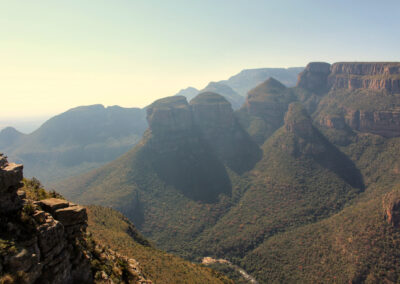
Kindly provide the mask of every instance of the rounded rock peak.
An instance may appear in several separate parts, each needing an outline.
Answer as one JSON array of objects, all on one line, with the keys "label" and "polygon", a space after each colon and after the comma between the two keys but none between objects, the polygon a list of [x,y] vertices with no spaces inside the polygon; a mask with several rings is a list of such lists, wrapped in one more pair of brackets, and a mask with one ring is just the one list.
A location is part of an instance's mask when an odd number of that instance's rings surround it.
[{"label": "rounded rock peak", "polygon": [[159,99],[153,102],[147,109],[158,108],[175,108],[188,106],[188,101],[187,103],[186,97],[182,96],[169,96],[171,97],[167,97]]},{"label": "rounded rock peak", "polygon": [[248,92],[248,99],[251,99],[264,98],[271,94],[278,94],[287,89],[285,85],[284,85],[280,82],[272,77],[270,77],[265,81],[254,88]]},{"label": "rounded rock peak", "polygon": [[190,101],[191,106],[192,105],[197,104],[211,104],[209,105],[216,104],[228,104],[230,105],[229,101],[224,97],[221,95],[214,92],[207,91],[199,94],[194,98]]}]

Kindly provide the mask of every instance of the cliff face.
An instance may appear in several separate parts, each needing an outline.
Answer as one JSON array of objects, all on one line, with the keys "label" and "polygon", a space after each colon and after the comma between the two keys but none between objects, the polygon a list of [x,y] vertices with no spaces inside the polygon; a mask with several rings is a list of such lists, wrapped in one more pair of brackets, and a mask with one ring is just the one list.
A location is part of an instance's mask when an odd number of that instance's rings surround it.
[{"label": "cliff face", "polygon": [[[2,251],[0,272],[19,272],[23,277],[25,283],[66,283],[87,282],[92,279],[89,257],[80,250],[78,244],[86,228],[87,215],[85,209],[81,207],[63,200],[55,199],[35,204],[27,199],[23,192],[17,192],[22,180],[22,165],[9,164],[4,156],[0,156],[0,197],[2,226],[2,241],[7,243],[3,238],[7,235],[11,235],[15,247],[11,248],[12,253],[6,254]],[[17,220],[18,211],[22,208],[24,218]]]},{"label": "cliff face", "polygon": [[147,118],[149,125],[149,127],[153,134],[158,135],[163,135],[170,132],[189,131],[193,128],[193,121],[192,117],[191,110],[187,102],[185,97],[181,96],[174,96],[161,99],[156,101],[151,105],[147,109]]},{"label": "cliff face", "polygon": [[400,93],[400,63],[392,63],[388,62],[363,63],[350,62],[329,64],[320,62],[314,62],[309,64],[308,64],[304,71],[299,74],[298,79],[297,87],[299,87],[318,92],[319,91],[324,91],[342,89],[361,89],[384,90],[388,91],[390,93]]},{"label": "cliff face", "polygon": [[269,78],[261,84],[249,91],[246,102],[239,112],[240,121],[245,127],[253,139],[260,145],[276,130],[283,125],[284,116],[288,108],[289,103],[295,100],[295,99],[291,91],[278,81],[273,78]]},{"label": "cliff face", "polygon": [[227,163],[230,168],[238,172],[242,172],[252,168],[261,155],[261,151],[256,144],[251,139],[247,133],[239,124],[235,117],[230,103],[223,96],[210,92],[206,92],[200,94],[190,102],[192,108],[193,116],[195,124],[199,127],[203,136],[219,157],[222,160]]},{"label": "cliff face", "polygon": [[332,65],[325,63],[310,63],[304,71],[299,76],[299,80],[297,86],[316,92],[323,89],[329,94],[321,101],[320,108],[321,109],[329,105],[329,110],[320,111],[321,114],[317,120],[322,125],[329,128],[342,129],[349,128],[362,132],[372,133],[386,137],[396,137],[400,136],[400,113],[399,109],[400,105],[396,99],[400,92],[400,63],[336,63]]},{"label": "cliff face", "polygon": [[391,93],[400,93],[400,63],[336,63],[331,66],[331,72],[328,79],[328,84],[331,89],[360,89],[385,90]]},{"label": "cliff face", "polygon": [[[19,189],[22,185],[23,171],[23,166],[7,162],[7,158],[0,153],[0,283],[94,283],[114,283],[106,282],[111,276],[92,265],[97,262],[101,268],[112,268],[107,262],[112,259],[117,263],[113,269],[121,271],[121,275],[112,275],[120,277],[121,283],[147,283],[141,275],[133,261],[118,255],[99,246],[89,248],[93,244],[88,241],[86,233],[87,223],[87,215],[86,208],[59,198],[49,198],[37,201],[28,198],[26,192]],[[100,258],[95,256],[96,250],[104,252]],[[128,265],[123,276],[121,268],[124,264]],[[134,282],[125,281],[129,279]]]},{"label": "cliff face", "polygon": [[322,92],[327,91],[328,87],[328,76],[330,73],[330,64],[322,62],[313,62],[308,64],[306,68],[298,76],[298,80],[297,87],[315,91],[316,92]]},{"label": "cliff face", "polygon": [[[207,136],[203,134],[200,128],[195,121],[192,106],[188,104],[185,97],[174,96],[158,100],[148,107],[147,112],[147,117],[149,124],[149,128],[145,136],[145,141],[142,141],[143,145],[144,155],[158,175],[165,183],[173,186],[181,191],[187,197],[208,202],[215,201],[220,193],[230,193],[231,189],[230,182],[223,164],[215,154],[212,147],[207,141]],[[207,108],[196,106],[196,116],[202,115],[205,112],[209,114],[203,123],[208,124],[212,121],[217,128],[225,126],[230,123],[229,111],[220,104],[218,112],[207,112]]]}]

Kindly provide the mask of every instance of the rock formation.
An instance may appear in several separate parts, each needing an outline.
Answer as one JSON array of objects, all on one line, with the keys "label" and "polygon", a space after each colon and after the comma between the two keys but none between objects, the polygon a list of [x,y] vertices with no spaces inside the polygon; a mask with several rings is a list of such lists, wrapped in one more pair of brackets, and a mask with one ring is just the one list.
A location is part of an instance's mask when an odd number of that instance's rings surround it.
[{"label": "rock formation", "polygon": [[[264,82],[253,89],[249,91],[246,101],[240,112],[241,116],[242,116],[241,122],[246,128],[254,140],[260,145],[276,130],[283,125],[284,116],[288,108],[289,103],[295,100],[295,99],[291,91],[278,81],[273,78],[269,78]],[[247,117],[246,120],[242,118]]]},{"label": "rock formation", "polygon": [[[330,65],[327,63],[310,63],[300,75],[297,86],[308,90],[312,92],[320,92],[319,94],[328,94],[328,98],[322,101],[320,107],[327,103],[331,105],[330,111],[321,111],[325,114],[319,116],[318,120],[320,124],[328,128],[343,129],[349,127],[354,130],[380,135],[386,137],[396,137],[400,136],[400,106],[396,101],[395,97],[400,94],[400,63],[378,63],[363,63],[348,62],[344,63],[337,63]],[[333,112],[331,108],[335,108]]]},{"label": "rock formation", "polygon": [[297,86],[303,88],[316,92],[341,89],[361,89],[384,90],[390,93],[400,93],[400,63],[392,62],[364,62],[360,63],[356,62],[344,62],[331,64],[320,62],[313,62],[308,64],[304,71],[299,74]]},{"label": "rock formation", "polygon": [[328,87],[327,80],[330,73],[330,64],[322,62],[313,62],[308,64],[304,70],[298,75],[298,80],[297,87],[298,87],[314,91],[315,92],[322,92],[327,91]]},{"label": "rock formation", "polygon": [[385,90],[391,93],[400,93],[400,63],[357,63],[348,62],[344,63],[336,63],[331,66],[331,71],[328,80],[328,84],[331,89],[357,89],[361,88],[366,89],[381,90]]},{"label": "rock formation", "polygon": [[[9,163],[4,155],[0,154],[0,261],[0,283],[10,283],[41,283],[99,283],[99,277],[101,283],[113,283],[105,272],[95,277],[91,263],[95,257],[89,248],[86,238],[87,217],[86,208],[69,202],[63,199],[51,198],[38,201],[27,199],[26,193],[20,190],[23,174],[21,165]],[[130,260],[117,256],[114,261],[120,260],[128,264],[127,275],[133,282],[128,283],[147,283],[138,271],[137,265],[131,264]]]},{"label": "rock formation", "polygon": [[7,158],[2,154],[0,154],[0,214],[12,213],[22,208],[22,203],[17,194],[17,189],[21,186],[21,182],[23,175],[23,166],[12,163],[8,163]]},{"label": "rock formation", "polygon": [[386,221],[393,226],[393,227],[398,228],[400,227],[400,191],[398,190],[393,190],[385,195],[383,199],[383,207],[385,214]]},{"label": "rock formation", "polygon": [[221,160],[225,162],[235,171],[240,172],[250,169],[257,161],[261,157],[261,152],[244,129],[239,124],[234,114],[230,103],[221,95],[211,92],[204,92],[195,97],[190,103],[192,110],[194,122],[200,129],[205,139],[217,154]]},{"label": "rock formation", "polygon": [[[230,182],[223,164],[215,154],[212,148],[194,120],[192,106],[188,104],[185,97],[174,96],[161,99],[156,101],[147,108],[147,117],[149,124],[149,128],[145,136],[144,149],[148,161],[150,161],[157,174],[162,180],[178,189],[185,195],[196,200],[211,201],[215,201],[220,193],[224,193],[229,194],[231,190]],[[214,123],[219,124],[215,120]]]}]

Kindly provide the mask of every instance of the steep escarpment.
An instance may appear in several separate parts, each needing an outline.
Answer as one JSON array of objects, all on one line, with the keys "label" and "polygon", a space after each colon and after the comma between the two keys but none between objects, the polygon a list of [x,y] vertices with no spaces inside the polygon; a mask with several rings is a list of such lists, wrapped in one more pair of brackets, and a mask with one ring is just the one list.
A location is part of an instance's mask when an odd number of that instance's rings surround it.
[{"label": "steep escarpment", "polygon": [[320,62],[313,62],[308,64],[304,71],[299,74],[297,86],[303,88],[315,91],[325,92],[330,90],[345,89],[351,89],[349,90],[360,89],[384,90],[390,93],[400,93],[400,63],[394,62],[341,62],[332,64]]},{"label": "steep escarpment", "polygon": [[[87,214],[85,208],[62,199],[56,198],[46,198],[41,201],[30,199],[24,191],[18,189],[22,187],[22,165],[18,165],[8,162],[4,156],[0,154],[0,222],[0,283],[91,283],[106,280],[112,276],[118,276],[118,273],[108,274],[95,268],[93,262],[95,260],[101,264],[103,268],[107,267],[106,261],[107,257],[97,259],[90,247],[86,234],[87,220]],[[143,278],[135,271],[136,267],[127,266],[124,276],[120,275],[119,283],[126,283],[132,281],[139,283],[145,283]],[[115,260],[119,259],[121,263],[112,267],[118,269],[129,261],[115,256]],[[42,192],[42,197],[49,197],[49,194]]]},{"label": "steep escarpment", "polygon": [[204,92],[195,97],[190,103],[192,110],[195,123],[200,129],[206,140],[222,161],[224,161],[230,168],[239,173],[251,169],[261,156],[261,151],[256,144],[251,139],[247,132],[241,127],[234,115],[231,105],[225,98],[218,94],[211,92]]},{"label": "steep escarpment", "polygon": [[331,66],[331,71],[329,75],[328,82],[329,87],[334,90],[339,89],[358,89],[385,90],[390,93],[400,93],[400,63],[382,62],[365,63],[351,62],[345,62],[343,63],[336,63]]},{"label": "steep escarpment", "polygon": [[304,71],[299,75],[298,88],[303,88],[309,91],[314,92],[320,91],[323,96],[319,99],[320,103],[316,110],[316,115],[318,123],[324,127],[342,130],[351,129],[362,132],[371,133],[387,137],[395,137],[400,136],[400,107],[399,103],[400,91],[400,64],[388,62],[386,63],[368,63],[346,62],[344,63],[337,63],[330,65],[326,63],[310,63]]},{"label": "steep escarpment", "polygon": [[151,166],[162,180],[168,184],[178,189],[184,194],[191,198],[204,201],[215,201],[220,193],[230,194],[231,189],[231,185],[224,166],[214,153],[210,145],[200,131],[195,121],[191,106],[187,103],[186,98],[175,96],[159,100],[155,102],[147,108],[147,114],[149,125],[149,129],[147,133],[147,140],[143,149],[146,153],[147,158],[151,162]]},{"label": "steep escarpment", "polygon": [[297,86],[298,87],[314,91],[315,92],[322,93],[328,90],[328,77],[330,73],[330,64],[322,62],[313,62],[308,64],[304,70],[298,75],[298,79]]}]

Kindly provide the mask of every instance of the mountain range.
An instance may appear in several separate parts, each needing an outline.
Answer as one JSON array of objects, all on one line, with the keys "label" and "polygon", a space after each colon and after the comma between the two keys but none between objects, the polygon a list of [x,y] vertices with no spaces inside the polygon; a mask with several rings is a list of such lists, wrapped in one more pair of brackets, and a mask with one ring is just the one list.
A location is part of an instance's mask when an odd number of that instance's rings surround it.
[{"label": "mountain range", "polygon": [[114,106],[105,108],[101,105],[93,105],[74,108],[50,119],[35,131],[30,134],[23,134],[10,127],[3,129],[0,133],[0,150],[8,155],[11,160],[25,164],[26,176],[35,176],[43,182],[47,182],[68,177],[100,166],[120,156],[134,146],[140,139],[147,126],[144,110],[136,108],[125,108]]},{"label": "mountain range", "polygon": [[163,249],[191,260],[197,261],[206,256],[226,259],[244,268],[261,283],[280,282],[288,283],[299,282],[355,283],[398,282],[400,278],[399,258],[400,254],[400,194],[398,188],[400,181],[400,62],[341,62],[333,64],[315,62],[310,64],[300,73],[295,87],[288,87],[271,77],[249,91],[244,105],[236,112],[224,97],[210,91],[202,92],[188,102],[184,96],[174,96],[158,100],[146,109],[149,127],[140,142],[131,150],[117,159],[97,169],[60,183],[57,188],[67,197],[79,202],[100,204],[118,209],[134,222],[142,233]]},{"label": "mountain range", "polygon": [[[92,105],[73,108],[50,119],[30,134],[24,134],[12,127],[6,127],[0,131],[0,150],[8,155],[11,160],[24,164],[26,176],[39,178],[42,182],[48,185],[65,178],[91,170],[115,159],[129,150],[140,140],[147,127],[146,110],[137,108],[124,108],[117,106],[105,107],[101,105]],[[211,91],[224,96],[231,104],[234,110],[240,108],[246,99],[231,87],[229,82],[233,82],[234,86],[240,90],[249,89],[268,76],[272,74],[276,75],[290,85],[294,85],[295,76],[304,68],[266,68],[262,69],[253,69],[245,70],[225,81],[211,82],[200,92]],[[199,93],[197,89],[190,87],[177,93],[187,97],[189,101]]]},{"label": "mountain range", "polygon": [[225,97],[231,104],[233,109],[236,110],[240,108],[244,103],[247,92],[270,77],[272,77],[278,80],[288,87],[292,87],[296,85],[298,74],[305,68],[301,67],[292,67],[290,68],[269,68],[247,69],[243,70],[239,73],[230,77],[229,79],[216,82],[210,82],[205,88],[198,90],[192,87],[188,87],[179,91],[176,95],[179,96],[185,96],[189,101],[200,93],[207,91],[215,92]]}]

